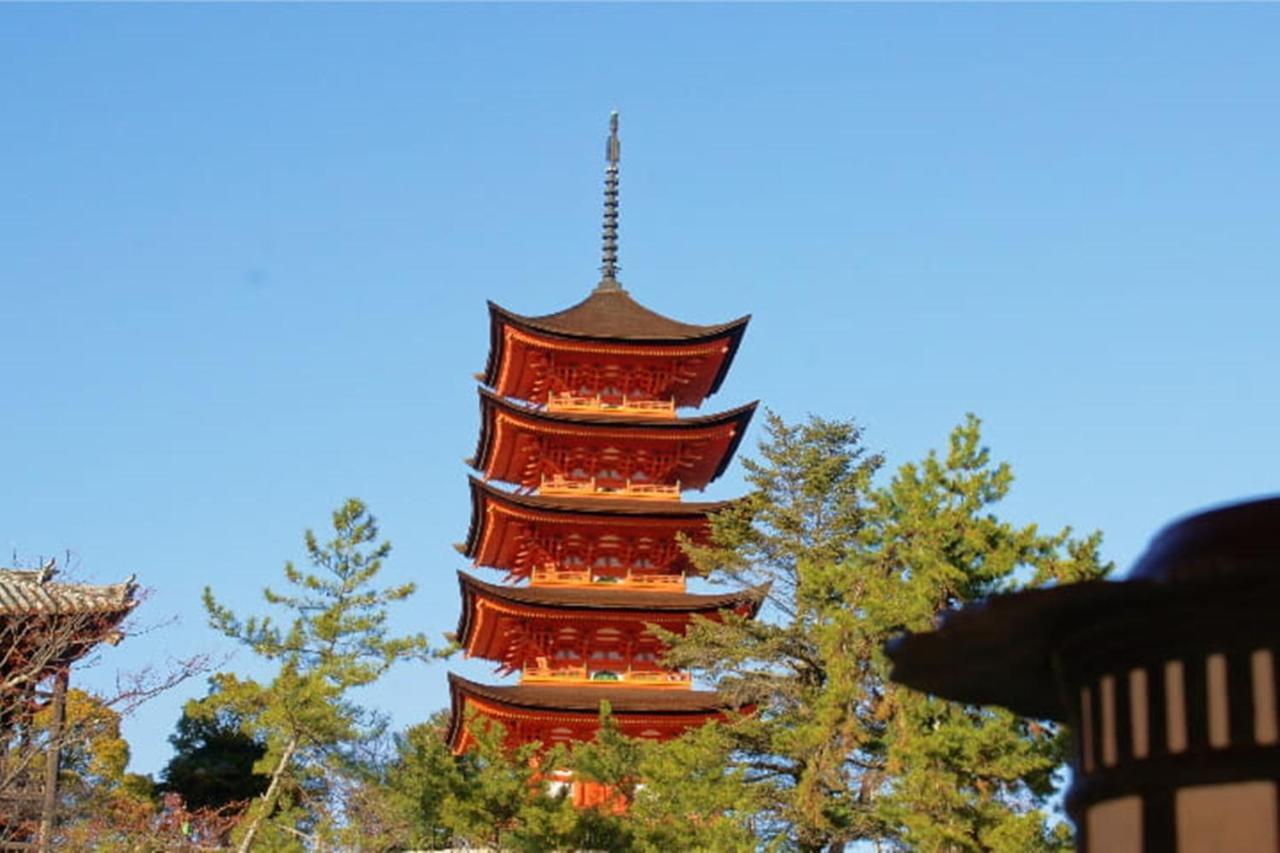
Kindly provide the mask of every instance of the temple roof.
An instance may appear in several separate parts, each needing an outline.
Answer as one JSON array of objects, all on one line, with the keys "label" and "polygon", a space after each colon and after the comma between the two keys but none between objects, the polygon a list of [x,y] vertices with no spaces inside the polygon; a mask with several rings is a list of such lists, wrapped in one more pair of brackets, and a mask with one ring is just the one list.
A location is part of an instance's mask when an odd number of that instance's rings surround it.
[{"label": "temple roof", "polygon": [[483,596],[511,604],[543,608],[550,610],[579,610],[583,611],[616,610],[651,612],[695,613],[701,611],[718,611],[748,605],[750,617],[755,615],[769,589],[767,584],[726,593],[708,594],[627,589],[601,584],[591,587],[560,587],[518,586],[487,583],[459,570],[458,578],[463,600],[458,632],[459,638],[464,638],[469,627],[473,597]]},{"label": "temple roof", "polygon": [[647,342],[681,342],[712,339],[736,331],[740,334],[750,320],[749,314],[724,324],[700,325],[681,322],[653,311],[637,303],[624,288],[613,289],[596,288],[586,299],[562,311],[540,316],[517,315],[489,301],[491,314],[521,328],[566,337],[600,340]]},{"label": "temple roof", "polygon": [[507,310],[492,301],[488,303],[494,331],[507,324],[532,332],[583,340],[653,344],[662,343],[682,343],[711,340],[728,335],[740,338],[751,317],[747,315],[723,324],[699,325],[681,322],[652,311],[636,302],[625,289],[595,289],[587,298],[565,310],[541,316],[523,316]]},{"label": "temple roof", "polygon": [[137,588],[132,579],[116,584],[104,585],[52,582],[53,570],[49,567],[38,570],[0,569],[0,615],[71,615],[95,613],[117,613],[122,615],[139,603],[132,597]]},{"label": "temple roof", "polygon": [[623,433],[630,434],[622,438],[679,439],[684,433],[698,433],[727,427],[733,429],[727,444],[716,465],[695,488],[700,488],[721,475],[728,466],[758,405],[757,401],[717,414],[669,419],[636,418],[617,415],[589,415],[547,412],[508,400],[482,387],[479,391],[481,410],[481,430],[475,455],[466,463],[496,479],[508,481],[506,476],[500,476],[487,471],[495,442],[495,419],[498,414],[522,421],[532,429],[553,432],[569,429],[577,432],[598,433],[602,440]]},{"label": "temple roof", "polygon": [[568,522],[574,516],[607,516],[634,519],[700,519],[729,505],[731,501],[696,502],[631,499],[612,497],[576,497],[517,494],[472,476],[470,482],[472,505],[472,516],[463,554],[470,558],[476,558],[487,515],[485,508],[487,502],[518,508],[535,513],[561,517]]},{"label": "temple roof", "polygon": [[725,377],[750,319],[748,315],[726,323],[713,325],[698,325],[681,322],[652,311],[636,302],[624,288],[596,288],[587,298],[565,310],[541,316],[523,316],[507,310],[492,302],[488,302],[491,322],[491,346],[484,376],[485,384],[494,385],[498,377],[505,340],[502,328],[510,326],[530,334],[555,337],[563,340],[652,346],[700,343],[726,338],[726,352],[707,393],[715,393]]},{"label": "temple roof", "polygon": [[0,670],[12,678],[16,672],[34,683],[60,668],[69,666],[100,643],[117,644],[123,635],[118,625],[139,602],[134,596],[137,588],[132,578],[118,584],[97,585],[51,581],[55,571],[52,562],[39,570],[0,569],[0,619],[9,625]]}]

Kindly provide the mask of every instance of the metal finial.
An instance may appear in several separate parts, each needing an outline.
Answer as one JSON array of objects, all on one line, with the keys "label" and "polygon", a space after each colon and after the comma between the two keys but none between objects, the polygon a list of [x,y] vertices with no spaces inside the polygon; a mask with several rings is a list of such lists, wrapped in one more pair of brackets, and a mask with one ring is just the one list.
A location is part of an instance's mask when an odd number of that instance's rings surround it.
[{"label": "metal finial", "polygon": [[606,161],[603,232],[602,237],[602,278],[596,290],[615,290],[622,288],[616,279],[617,269],[619,172],[620,150],[620,142],[618,134],[619,115],[617,111],[612,111],[610,118],[610,134],[606,143]]}]

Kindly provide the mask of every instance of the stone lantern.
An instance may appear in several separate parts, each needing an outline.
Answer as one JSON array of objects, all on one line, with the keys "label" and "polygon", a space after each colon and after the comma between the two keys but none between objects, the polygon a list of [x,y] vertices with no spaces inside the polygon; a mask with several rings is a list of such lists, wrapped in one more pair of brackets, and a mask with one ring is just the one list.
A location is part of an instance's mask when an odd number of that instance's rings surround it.
[{"label": "stone lantern", "polygon": [[1219,853],[1276,853],[1280,848],[1277,807],[1280,784],[1276,667],[1280,654],[1280,497],[1219,508],[1185,518],[1159,532],[1123,582],[1093,581],[999,596],[949,615],[936,631],[900,637],[888,646],[895,682],[964,703],[1000,705],[1025,716],[1066,722],[1072,734],[1073,781],[1065,805],[1076,825],[1079,849],[1093,853]]}]

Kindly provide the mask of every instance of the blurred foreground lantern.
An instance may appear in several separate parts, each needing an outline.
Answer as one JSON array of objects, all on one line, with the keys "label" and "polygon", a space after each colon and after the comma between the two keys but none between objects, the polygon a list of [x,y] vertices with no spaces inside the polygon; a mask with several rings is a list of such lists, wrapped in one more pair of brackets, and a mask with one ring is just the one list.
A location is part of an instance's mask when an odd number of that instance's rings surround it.
[{"label": "blurred foreground lantern", "polygon": [[1124,582],[1087,582],[1002,596],[950,615],[936,631],[900,637],[889,645],[894,680],[931,694],[966,703],[1000,705],[1027,716],[1067,722],[1072,733],[1074,778],[1066,806],[1077,826],[1080,849],[1094,853],[1280,851],[1277,806],[1280,789],[1276,665],[1280,657],[1280,497],[1216,509],[1180,520],[1159,533]]}]

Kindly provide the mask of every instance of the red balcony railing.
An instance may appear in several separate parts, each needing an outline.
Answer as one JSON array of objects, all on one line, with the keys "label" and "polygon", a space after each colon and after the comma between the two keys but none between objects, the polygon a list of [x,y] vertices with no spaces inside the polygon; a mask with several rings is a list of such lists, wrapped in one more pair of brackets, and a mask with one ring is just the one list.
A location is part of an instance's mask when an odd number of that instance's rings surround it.
[{"label": "red balcony railing", "polygon": [[674,398],[666,400],[653,400],[635,399],[624,396],[616,400],[602,398],[600,395],[588,396],[579,396],[568,393],[549,394],[546,406],[548,411],[593,414],[616,414],[640,417],[675,418],[675,407]]}]

